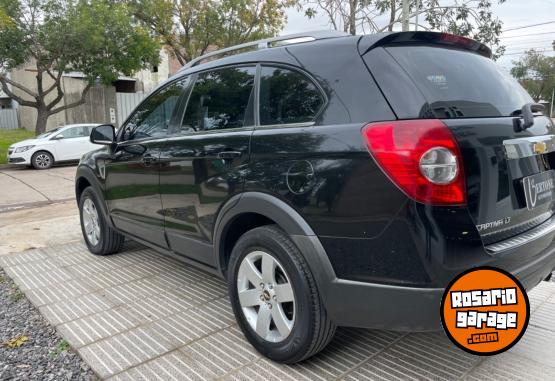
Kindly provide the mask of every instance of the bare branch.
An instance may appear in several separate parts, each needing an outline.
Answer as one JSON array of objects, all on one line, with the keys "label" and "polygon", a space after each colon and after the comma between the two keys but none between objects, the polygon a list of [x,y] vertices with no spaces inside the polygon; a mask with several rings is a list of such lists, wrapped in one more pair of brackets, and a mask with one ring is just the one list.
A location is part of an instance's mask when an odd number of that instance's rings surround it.
[{"label": "bare branch", "polygon": [[4,75],[0,75],[0,81],[4,82],[11,85],[12,86],[21,90],[36,99],[39,95],[28,88],[20,84],[15,82],[8,78]]},{"label": "bare branch", "polygon": [[77,101],[51,110],[50,109],[48,114],[51,115],[55,114],[68,109],[76,107],[85,103],[86,97],[86,96],[88,92],[92,86],[89,82],[82,91],[81,98]]},{"label": "bare branch", "polygon": [[0,76],[0,84],[4,93],[19,103],[19,105],[28,107],[37,108],[38,108],[38,103],[36,102],[26,100],[14,94],[10,89],[7,82],[5,82],[6,77],[2,76]]}]

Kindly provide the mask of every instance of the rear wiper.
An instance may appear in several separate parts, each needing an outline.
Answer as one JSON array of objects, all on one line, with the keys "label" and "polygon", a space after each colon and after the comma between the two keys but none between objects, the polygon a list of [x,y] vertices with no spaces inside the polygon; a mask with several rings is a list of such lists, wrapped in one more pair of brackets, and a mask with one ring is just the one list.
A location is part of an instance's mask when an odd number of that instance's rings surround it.
[{"label": "rear wiper", "polygon": [[513,111],[510,115],[513,116],[517,116],[522,115],[523,120],[515,119],[515,126],[516,132],[524,131],[534,125],[534,112],[543,112],[545,108],[544,105],[537,103],[527,103],[521,109]]}]

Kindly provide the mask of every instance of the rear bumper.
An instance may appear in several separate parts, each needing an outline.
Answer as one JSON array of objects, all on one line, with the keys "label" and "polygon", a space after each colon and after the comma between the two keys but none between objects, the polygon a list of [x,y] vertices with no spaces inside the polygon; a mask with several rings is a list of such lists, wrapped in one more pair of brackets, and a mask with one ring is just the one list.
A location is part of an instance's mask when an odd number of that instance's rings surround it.
[{"label": "rear bumper", "polygon": [[[430,331],[441,330],[440,307],[444,288],[423,288],[388,285],[337,279],[327,289],[324,302],[331,318],[337,325],[355,327],[404,331]],[[553,237],[544,237],[552,242],[531,261],[510,272],[518,278],[528,292],[535,287],[555,269],[555,245],[552,241]],[[533,246],[541,244],[537,241],[519,248],[521,250],[533,250]],[[495,267],[496,261],[487,264]]]},{"label": "rear bumper", "polygon": [[406,287],[375,284],[337,279],[329,288],[326,298],[326,308],[332,320],[338,325],[343,326],[404,331],[433,331],[441,329],[440,314],[440,306],[443,293],[443,289],[433,289]]}]

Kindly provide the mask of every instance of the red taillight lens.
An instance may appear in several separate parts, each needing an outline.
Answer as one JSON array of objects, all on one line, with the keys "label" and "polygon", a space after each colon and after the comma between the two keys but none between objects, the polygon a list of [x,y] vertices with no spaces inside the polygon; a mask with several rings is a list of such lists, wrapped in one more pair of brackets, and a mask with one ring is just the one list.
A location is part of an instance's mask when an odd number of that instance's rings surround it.
[{"label": "red taillight lens", "polygon": [[[398,187],[410,197],[418,202],[435,205],[461,205],[466,203],[466,196],[463,167],[459,148],[451,132],[444,123],[439,120],[433,119],[429,120],[409,120],[373,123],[366,125],[363,129],[363,135],[371,154],[381,168]],[[444,148],[456,157],[456,172],[452,179],[445,184],[430,181],[430,163],[429,150]],[[427,170],[423,172],[421,168],[421,159],[428,165]]]}]

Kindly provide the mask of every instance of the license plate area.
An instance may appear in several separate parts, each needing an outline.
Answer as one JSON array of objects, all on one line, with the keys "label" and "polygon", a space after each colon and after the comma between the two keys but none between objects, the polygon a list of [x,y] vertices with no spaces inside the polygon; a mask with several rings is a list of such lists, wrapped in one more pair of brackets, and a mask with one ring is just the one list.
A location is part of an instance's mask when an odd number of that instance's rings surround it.
[{"label": "license plate area", "polygon": [[555,170],[548,170],[550,171],[543,172],[523,178],[522,181],[527,209],[531,210],[541,205],[551,202],[555,197]]}]

